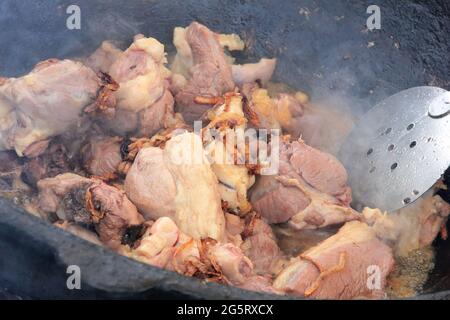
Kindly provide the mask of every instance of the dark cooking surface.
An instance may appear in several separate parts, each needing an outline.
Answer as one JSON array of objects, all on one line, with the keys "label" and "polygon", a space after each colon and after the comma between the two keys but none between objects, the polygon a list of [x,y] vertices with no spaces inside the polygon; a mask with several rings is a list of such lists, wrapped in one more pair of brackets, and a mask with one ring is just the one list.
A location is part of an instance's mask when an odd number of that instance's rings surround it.
[{"label": "dark cooking surface", "polygon": [[[1,0],[0,6],[0,52],[0,75],[9,76],[25,73],[38,61],[51,57],[72,57],[90,53],[105,39],[123,40],[127,44],[134,34],[141,32],[157,38],[164,43],[171,43],[172,28],[196,20],[217,31],[238,33],[251,44],[245,55],[251,60],[263,56],[275,56],[280,58],[276,78],[309,93],[314,98],[337,94],[352,102],[353,111],[361,112],[381,99],[400,90],[419,85],[434,85],[450,89],[450,62],[448,58],[450,26],[450,4],[447,0],[433,1],[376,1],[382,12],[382,29],[374,32],[362,32],[367,18],[366,9],[374,1],[331,1],[327,0],[283,1],[258,0],[250,1],[189,0],[159,1],[87,1]],[[205,285],[197,281],[135,262],[88,243],[53,227],[36,218],[17,211],[14,207],[0,200],[0,286],[4,295],[31,297],[101,298],[106,297],[157,297],[248,298],[259,298],[263,295],[214,284]],[[450,252],[450,243],[438,242],[438,265],[428,287],[432,292],[450,289],[448,269]],[[84,291],[70,291],[65,288],[66,264],[76,264],[81,266]],[[81,7],[82,30],[72,31],[65,28],[65,7],[75,2]],[[448,293],[440,293],[427,298],[446,298]],[[299,14],[303,7],[310,14]],[[367,48],[368,42],[375,42],[373,47]],[[109,293],[121,291],[126,293]]]}]

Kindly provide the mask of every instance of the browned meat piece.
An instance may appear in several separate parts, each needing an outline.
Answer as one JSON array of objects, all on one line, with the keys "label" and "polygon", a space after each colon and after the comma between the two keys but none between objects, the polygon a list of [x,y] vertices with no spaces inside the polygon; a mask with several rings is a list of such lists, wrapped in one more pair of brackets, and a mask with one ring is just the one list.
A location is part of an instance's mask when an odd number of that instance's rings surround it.
[{"label": "browned meat piece", "polygon": [[172,270],[185,275],[194,276],[211,281],[235,285],[250,290],[280,293],[271,286],[271,277],[255,275],[252,263],[239,247],[231,243],[221,243],[209,238],[196,240],[181,232],[173,221],[167,217],[163,217],[156,220],[147,230],[134,249],[126,248],[121,252],[132,258],[151,265]]},{"label": "browned meat piece", "polygon": [[88,143],[82,148],[83,164],[87,171],[92,175],[100,177],[106,177],[111,176],[116,172],[118,165],[122,162],[121,149],[122,138],[118,137],[105,137],[97,136],[90,139]]},{"label": "browned meat piece", "polygon": [[240,248],[243,252],[251,261],[254,267],[255,273],[261,275],[274,275],[278,273],[285,264],[285,258],[277,244],[277,240],[270,226],[263,220],[254,213],[250,213],[244,218],[226,212],[226,228],[228,239],[231,243]]},{"label": "browned meat piece", "polygon": [[85,65],[89,67],[96,72],[100,72],[109,73],[110,69],[112,65],[121,55],[122,51],[115,46],[112,42],[108,41],[103,41],[100,47],[84,61]]},{"label": "browned meat piece", "polygon": [[446,225],[448,218],[450,214],[450,204],[442,200],[439,196],[435,196],[430,200],[431,204],[425,205],[425,213],[429,209],[429,215],[422,215],[420,219],[422,227],[420,231],[420,235],[419,242],[421,247],[429,245],[433,242],[440,232],[445,241],[446,240],[447,234]]},{"label": "browned meat piece", "polygon": [[276,59],[269,59],[263,58],[257,63],[250,63],[242,65],[232,65],[232,73],[233,79],[236,85],[241,86],[246,83],[253,83],[258,81],[264,85],[269,81],[273,74],[275,70],[276,64]]},{"label": "browned meat piece", "polygon": [[163,94],[151,107],[144,110],[140,112],[139,117],[140,124],[139,126],[138,135],[141,136],[151,137],[156,133],[162,128],[167,128],[169,127],[174,116],[173,108],[174,104],[174,100],[172,95],[168,89],[166,88]]},{"label": "browned meat piece", "polygon": [[252,189],[250,189],[250,200],[254,209],[264,217],[271,223],[281,223],[286,222],[291,218],[304,209],[310,204],[310,199],[299,189],[292,186],[283,185],[282,183],[271,176],[261,176],[257,178],[256,183]]},{"label": "browned meat piece", "polygon": [[351,200],[351,192],[347,184],[347,175],[345,170],[338,160],[331,155],[316,150],[306,145],[302,140],[289,143],[283,143],[280,147],[280,161],[279,172],[277,176],[262,176],[251,190],[250,199],[254,209],[267,219],[269,223],[279,223],[289,221],[290,225],[298,229],[313,229],[341,223],[352,220],[359,219],[359,214],[349,207]]},{"label": "browned meat piece", "polygon": [[210,105],[197,104],[194,100],[198,96],[220,96],[225,93],[233,90],[235,86],[232,77],[231,67],[226,58],[222,48],[219,42],[218,35],[199,23],[193,22],[186,30],[185,37],[192,53],[193,61],[193,65],[190,69],[190,75],[191,77],[185,87],[176,95],[177,111],[181,113],[186,123],[190,124],[194,121],[199,119],[204,112],[212,106]]},{"label": "browned meat piece", "polygon": [[245,220],[234,214],[229,213],[225,213],[226,227],[227,236],[229,241],[240,246],[240,245],[242,241],[241,234],[244,232],[245,228]]},{"label": "browned meat piece", "polygon": [[114,249],[119,248],[128,232],[130,228],[141,226],[144,221],[143,217],[139,214],[135,206],[129,201],[124,192],[114,187],[108,185],[98,180],[85,178],[72,173],[65,173],[52,178],[47,178],[38,182],[40,208],[47,213],[57,213],[60,219],[84,225],[90,225],[94,226],[102,242],[109,247]]},{"label": "browned meat piece", "polygon": [[446,233],[445,226],[450,214],[450,205],[439,196],[434,194],[439,185],[439,182],[433,189],[429,191],[416,201],[410,205],[395,212],[387,214],[383,214],[380,210],[376,209],[365,208],[363,211],[364,220],[377,232],[378,236],[393,245],[396,255],[403,256],[408,255],[411,251],[422,248],[431,244],[441,231],[445,239]]},{"label": "browned meat piece", "polygon": [[61,142],[55,140],[47,143],[48,147],[39,156],[27,159],[25,161],[21,175],[22,180],[31,187],[36,188],[38,181],[44,178],[50,178],[66,172],[72,171],[74,167],[71,163],[67,150]]},{"label": "browned meat piece", "polygon": [[137,35],[130,47],[120,55],[116,61],[110,66],[110,76],[121,85],[116,95],[118,102],[118,108],[130,111],[140,111],[150,106],[160,98],[164,92],[164,80],[171,74],[164,66],[166,59],[163,45],[153,38],[146,38],[141,35]]},{"label": "browned meat piece", "polygon": [[[89,179],[72,173],[65,173],[52,178],[43,179],[38,182],[39,196],[39,205],[42,210],[46,212],[59,213],[61,220],[66,220],[66,216],[67,212],[57,212],[63,198],[72,190],[81,189],[86,189],[93,182]],[[81,219],[77,219],[81,222],[88,219],[83,218],[84,212],[80,211],[77,215]],[[71,220],[77,220],[74,216]],[[85,216],[89,217],[88,212]],[[85,204],[81,204],[83,208]]]},{"label": "browned meat piece", "polygon": [[304,106],[296,98],[289,94],[285,93],[280,93],[277,98],[271,98],[267,89],[260,88],[260,86],[255,83],[245,83],[242,87],[242,94],[246,97],[248,108],[256,114],[257,121],[250,122],[254,127],[268,129],[282,129],[285,134],[289,134],[295,139],[299,138],[302,131],[301,121],[304,114]]},{"label": "browned meat piece", "polygon": [[125,184],[125,189],[128,196],[131,200],[139,209],[147,220],[152,219],[156,219],[167,216],[174,219],[176,210],[175,201],[177,190],[175,181],[171,173],[167,167],[163,150],[159,148],[144,148],[138,154],[126,177]]},{"label": "browned meat piece", "polygon": [[95,226],[101,241],[111,248],[116,248],[121,245],[128,228],[135,226],[139,226],[145,221],[136,208],[126,196],[124,192],[116,188],[103,183],[91,186],[88,190],[91,195],[90,203],[92,203],[91,211],[93,209],[95,213],[99,215],[98,223],[96,222],[97,218],[94,219]]},{"label": "browned meat piece", "polygon": [[96,74],[89,68],[78,62],[67,60],[52,59],[39,63],[29,74],[19,78],[10,78],[0,86],[0,100],[1,120],[0,149],[15,149],[18,155],[23,155],[24,151],[35,142],[42,141],[67,131],[76,126],[84,109],[95,100],[101,84]]},{"label": "browned meat piece", "polygon": [[142,237],[138,246],[127,255],[142,262],[163,268],[166,267],[172,258],[175,252],[175,248],[174,247],[178,240],[180,232],[177,226],[170,218],[162,217],[155,221],[155,222]]},{"label": "browned meat piece", "polygon": [[118,134],[133,133],[141,135],[152,135],[159,130],[168,126],[168,122],[173,116],[173,99],[172,95],[168,89],[169,83],[170,71],[165,68],[166,59],[163,45],[153,38],[146,38],[141,35],[137,35],[134,40],[133,44],[125,51],[117,56],[116,59],[109,69],[110,74],[113,79],[118,82],[120,86],[115,95],[117,102],[117,110],[114,119],[104,119],[105,123],[110,130]]},{"label": "browned meat piece", "polygon": [[278,246],[276,238],[270,226],[266,222],[259,218],[253,217],[248,222],[243,235],[244,237],[244,241],[241,247],[244,253],[253,263],[255,273],[262,275],[270,274],[274,275],[278,273],[284,265],[284,257]]},{"label": "browned meat piece", "polygon": [[30,158],[34,158],[39,156],[45,152],[50,144],[51,140],[49,139],[45,139],[47,140],[36,141],[38,142],[33,143],[27,147],[24,151],[23,155],[26,157]]},{"label": "browned meat piece", "polygon": [[163,95],[150,107],[138,112],[120,109],[116,110],[114,119],[109,121],[108,125],[111,131],[121,133],[134,133],[134,136],[139,137],[151,137],[159,131],[172,128],[178,120],[173,111],[174,101],[173,97],[169,90],[166,88]]},{"label": "browned meat piece", "polygon": [[187,83],[187,81],[185,77],[183,75],[175,73],[172,73],[169,83],[169,89],[171,93],[175,96],[180,92]]},{"label": "browned meat piece", "polygon": [[[205,157],[200,138],[192,133],[184,133],[173,137],[166,144],[164,150],[152,147],[141,149],[129,171],[125,180],[125,189],[128,196],[144,215],[148,219],[155,219],[165,216],[172,218],[181,230],[187,235],[196,239],[208,237],[220,241],[225,238],[225,225],[224,216],[222,211],[217,179]],[[194,162],[196,158],[200,162]]]},{"label": "browned meat piece", "polygon": [[181,237],[180,241],[177,245],[177,249],[172,262],[172,268],[176,271],[183,274],[207,279],[213,281],[240,286],[248,283],[250,277],[254,277],[253,266],[252,262],[248,259],[238,247],[230,243],[218,243],[211,239],[197,240]]},{"label": "browned meat piece", "polygon": [[343,204],[348,205],[351,201],[350,194],[350,189],[347,184],[347,174],[345,169],[341,163],[332,155],[325,153],[306,145],[303,141],[299,140],[292,143],[292,154],[289,160],[295,171],[310,185],[319,191],[333,196],[339,199]]},{"label": "browned meat piece", "polygon": [[225,244],[217,244],[208,248],[207,254],[210,260],[219,265],[221,271],[228,281],[236,285],[242,284],[246,282],[247,278],[253,274],[253,265],[249,258],[247,258],[241,250],[237,247],[230,243]]},{"label": "browned meat piece", "polygon": [[337,234],[329,238],[318,245],[306,251],[293,261],[278,275],[273,284],[276,289],[302,297],[310,297],[326,299],[347,299],[361,297],[377,298],[383,296],[387,276],[393,268],[394,262],[392,250],[377,238],[375,231],[364,223],[355,220],[344,225]]}]

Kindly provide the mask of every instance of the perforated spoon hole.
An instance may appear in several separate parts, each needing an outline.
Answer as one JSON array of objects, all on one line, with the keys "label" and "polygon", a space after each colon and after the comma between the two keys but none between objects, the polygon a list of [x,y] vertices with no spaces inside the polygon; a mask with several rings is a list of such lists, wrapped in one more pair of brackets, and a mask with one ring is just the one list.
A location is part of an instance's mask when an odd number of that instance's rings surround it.
[{"label": "perforated spoon hole", "polygon": [[409,131],[414,128],[414,124],[412,123],[408,125],[406,129]]},{"label": "perforated spoon hole", "polygon": [[411,201],[412,200],[408,197],[404,199],[403,200],[404,205],[405,204],[409,204]]},{"label": "perforated spoon hole", "polygon": [[416,141],[412,141],[409,146],[410,148],[414,148],[417,144],[417,142]]},{"label": "perforated spoon hole", "polygon": [[[381,136],[387,135],[387,134],[391,133],[392,129],[391,127],[388,128],[384,130],[384,128],[380,135]],[[378,129],[380,130],[383,128]]]},{"label": "perforated spoon hole", "polygon": [[392,151],[394,149],[395,145],[392,144],[388,146],[388,151]]},{"label": "perforated spoon hole", "polygon": [[368,156],[373,153],[373,149],[371,147],[367,152],[367,156]]},{"label": "perforated spoon hole", "polygon": [[391,166],[391,169],[392,171],[396,169],[398,165],[397,163],[393,163]]}]

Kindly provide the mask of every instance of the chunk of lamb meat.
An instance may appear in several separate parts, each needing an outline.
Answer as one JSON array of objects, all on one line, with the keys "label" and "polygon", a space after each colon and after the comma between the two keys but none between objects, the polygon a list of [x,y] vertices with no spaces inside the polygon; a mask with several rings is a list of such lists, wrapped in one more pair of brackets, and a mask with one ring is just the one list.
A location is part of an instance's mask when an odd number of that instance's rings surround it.
[{"label": "chunk of lamb meat", "polygon": [[256,274],[264,276],[277,274],[285,264],[285,259],[277,243],[277,240],[270,226],[262,219],[254,213],[250,214],[243,218],[226,212],[226,228],[228,241],[240,248],[243,252],[252,262]]},{"label": "chunk of lamb meat", "polygon": [[207,251],[207,256],[212,262],[217,264],[226,280],[230,282],[231,284],[248,290],[273,293],[281,293],[272,287],[270,278],[256,275],[253,264],[250,259],[246,256],[242,250],[230,243],[226,244],[217,244],[210,247]]},{"label": "chunk of lamb meat", "polygon": [[347,175],[344,168],[334,156],[317,150],[306,145],[302,140],[289,143],[284,141],[280,147],[279,170],[278,175],[270,176],[261,176],[250,191],[250,200],[255,210],[271,223],[280,223],[289,222],[289,225],[297,229],[314,229],[359,219],[361,215],[349,207],[351,200],[351,191],[347,184]]},{"label": "chunk of lamb meat", "polygon": [[192,55],[193,66],[189,69],[190,78],[185,86],[176,94],[177,111],[181,113],[187,124],[191,124],[202,116],[205,111],[209,109],[212,105],[199,104],[194,101],[197,96],[220,96],[225,93],[234,90],[235,85],[232,78],[231,66],[227,60],[219,41],[219,36],[204,26],[196,22],[192,22],[184,31],[185,41],[185,50]]},{"label": "chunk of lamb meat", "polygon": [[210,239],[200,240],[195,240],[181,237],[171,263],[171,268],[181,274],[199,277],[212,281],[216,281],[229,284],[249,290],[274,293],[281,293],[272,287],[270,277],[264,276],[259,276],[255,274],[252,262],[245,255],[240,248],[231,243],[218,243]]},{"label": "chunk of lamb meat", "polygon": [[[173,43],[176,49],[176,53],[171,64],[170,68],[173,73],[184,78],[189,78],[189,70],[194,64],[194,59],[191,47],[186,38],[187,28],[179,27],[175,27],[173,34]],[[242,51],[246,47],[244,42],[237,34],[215,34],[220,45],[224,50],[233,51]],[[225,59],[230,63],[234,63],[234,58],[226,54],[225,55]]]},{"label": "chunk of lamb meat", "polygon": [[170,91],[166,86],[163,95],[149,108],[142,111],[139,116],[139,125],[138,136],[152,136],[163,128],[168,128],[175,123],[173,108],[174,108],[174,99]]},{"label": "chunk of lamb meat", "polygon": [[170,72],[165,66],[166,56],[163,45],[154,38],[147,38],[137,34],[132,45],[118,57],[109,69],[110,76],[119,83],[119,88],[115,94],[117,101],[117,110],[114,119],[102,119],[108,128],[115,133],[119,134],[134,133],[138,135],[152,135],[162,128],[166,128],[173,115],[173,98],[168,88],[169,84]]},{"label": "chunk of lamb meat", "polygon": [[364,221],[373,227],[378,236],[393,246],[397,256],[407,256],[411,251],[425,247],[431,244],[441,231],[444,240],[447,236],[446,223],[450,214],[450,205],[439,196],[434,194],[438,188],[439,183],[411,205],[388,214],[383,213],[378,209],[365,208],[363,211]]},{"label": "chunk of lamb meat", "polygon": [[200,277],[212,281],[218,281],[256,291],[278,292],[271,287],[271,278],[255,275],[253,271],[253,264],[244,254],[240,248],[230,243],[219,243],[211,239],[196,240],[181,232],[173,221],[167,217],[163,217],[156,220],[146,231],[135,248],[125,248],[122,253],[132,258],[151,265],[172,270],[185,275]]},{"label": "chunk of lamb meat", "polygon": [[248,109],[252,110],[256,116],[254,119],[250,119],[250,124],[257,128],[272,129],[282,129],[285,134],[289,134],[292,138],[297,139],[299,138],[302,132],[302,121],[305,108],[302,103],[292,95],[285,93],[279,93],[277,98],[271,98],[267,89],[261,88],[257,83],[245,83],[241,90],[246,99]]},{"label": "chunk of lamb meat", "polygon": [[140,240],[138,246],[131,251],[124,254],[142,262],[156,266],[160,268],[165,268],[172,259],[175,252],[175,244],[177,243],[180,233],[179,229],[171,219],[167,217],[162,217],[155,221],[147,230]]},{"label": "chunk of lamb meat", "polygon": [[226,229],[227,241],[239,246],[243,243],[242,236],[241,236],[245,229],[245,220],[234,214],[233,214],[226,212],[225,213]]},{"label": "chunk of lamb meat", "polygon": [[192,133],[184,133],[173,137],[166,144],[164,150],[152,147],[141,149],[138,154],[125,179],[125,190],[128,196],[144,215],[148,219],[155,219],[165,216],[172,218],[181,230],[188,235],[196,239],[208,237],[220,241],[224,240],[225,232],[225,221],[221,206],[221,200],[218,188],[218,182],[206,158],[200,138]]},{"label": "chunk of lamb meat", "polygon": [[245,256],[241,250],[237,247],[230,243],[225,244],[218,244],[208,247],[207,254],[210,260],[218,264],[225,277],[235,285],[239,285],[244,284],[247,279],[253,274],[253,265],[249,258]]},{"label": "chunk of lamb meat", "polygon": [[262,219],[255,217],[247,218],[246,227],[243,234],[244,241],[241,246],[240,246],[244,253],[252,262],[254,266],[254,271],[259,275],[274,275],[278,274],[284,266],[286,261],[277,243],[277,240],[270,226]]},{"label": "chunk of lamb meat", "polygon": [[86,145],[84,145],[81,151],[83,159],[83,164],[88,173],[95,176],[108,178],[113,176],[122,160],[121,149],[123,139],[119,137],[113,137],[95,136],[90,139]]},{"label": "chunk of lamb meat", "polygon": [[46,149],[39,156],[26,159],[22,169],[21,178],[25,183],[34,188],[37,188],[37,182],[42,179],[54,177],[58,175],[69,171],[73,171],[75,167],[70,160],[67,149],[60,141],[52,140]]},{"label": "chunk of lamb meat", "polygon": [[[345,224],[336,234],[314,247],[304,252],[290,263],[276,278],[273,285],[276,289],[302,297],[310,297],[324,299],[376,298],[383,297],[386,278],[393,268],[394,260],[391,248],[377,238],[375,231],[364,223],[357,221],[353,221]],[[368,271],[375,265],[377,272],[377,279],[372,282],[371,275],[373,271]]]},{"label": "chunk of lamb meat", "polygon": [[139,213],[136,208],[126,196],[124,192],[114,187],[108,185],[98,180],[85,178],[71,173],[65,173],[52,178],[43,179],[38,182],[39,196],[39,204],[42,211],[49,213],[56,213],[60,219],[86,226],[94,226],[98,234],[101,241],[107,246],[113,249],[119,248],[123,243],[124,238],[129,228],[135,228],[141,226],[144,221],[143,217]]},{"label": "chunk of lamb meat", "polygon": [[69,130],[77,125],[85,108],[94,102],[101,84],[100,80],[92,70],[81,63],[69,60],[61,60],[52,59],[38,63],[29,74],[19,78],[9,78],[0,85],[0,112],[1,116],[0,139],[0,149],[7,150],[14,149],[20,157],[32,144],[60,134]]},{"label": "chunk of lamb meat", "polygon": [[[246,83],[251,83],[257,81],[265,85],[271,78],[276,66],[276,59],[272,59],[262,58],[258,63],[249,63],[241,65],[235,65],[234,62],[235,59],[224,52],[225,60],[231,64],[233,81],[240,86]],[[176,27],[174,30],[173,43],[177,50],[177,52],[171,65],[171,69],[175,74],[184,78],[189,78],[189,70],[194,64],[193,51],[190,44],[186,38],[187,28]],[[245,49],[245,44],[239,36],[235,34],[215,34],[217,40],[223,50],[234,51],[241,51]]]}]

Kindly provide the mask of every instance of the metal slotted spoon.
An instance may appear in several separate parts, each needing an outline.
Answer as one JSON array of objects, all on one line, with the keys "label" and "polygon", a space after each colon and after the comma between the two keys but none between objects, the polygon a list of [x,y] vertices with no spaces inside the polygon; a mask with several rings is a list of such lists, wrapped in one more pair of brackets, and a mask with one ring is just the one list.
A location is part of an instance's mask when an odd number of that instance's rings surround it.
[{"label": "metal slotted spoon", "polygon": [[366,206],[380,209],[384,211],[394,211],[411,203],[421,196],[435,184],[450,164],[450,91],[435,87],[423,86],[404,90],[384,100],[368,111],[352,130],[341,148],[338,156],[348,171],[350,185],[353,192],[353,207],[359,211]]}]

